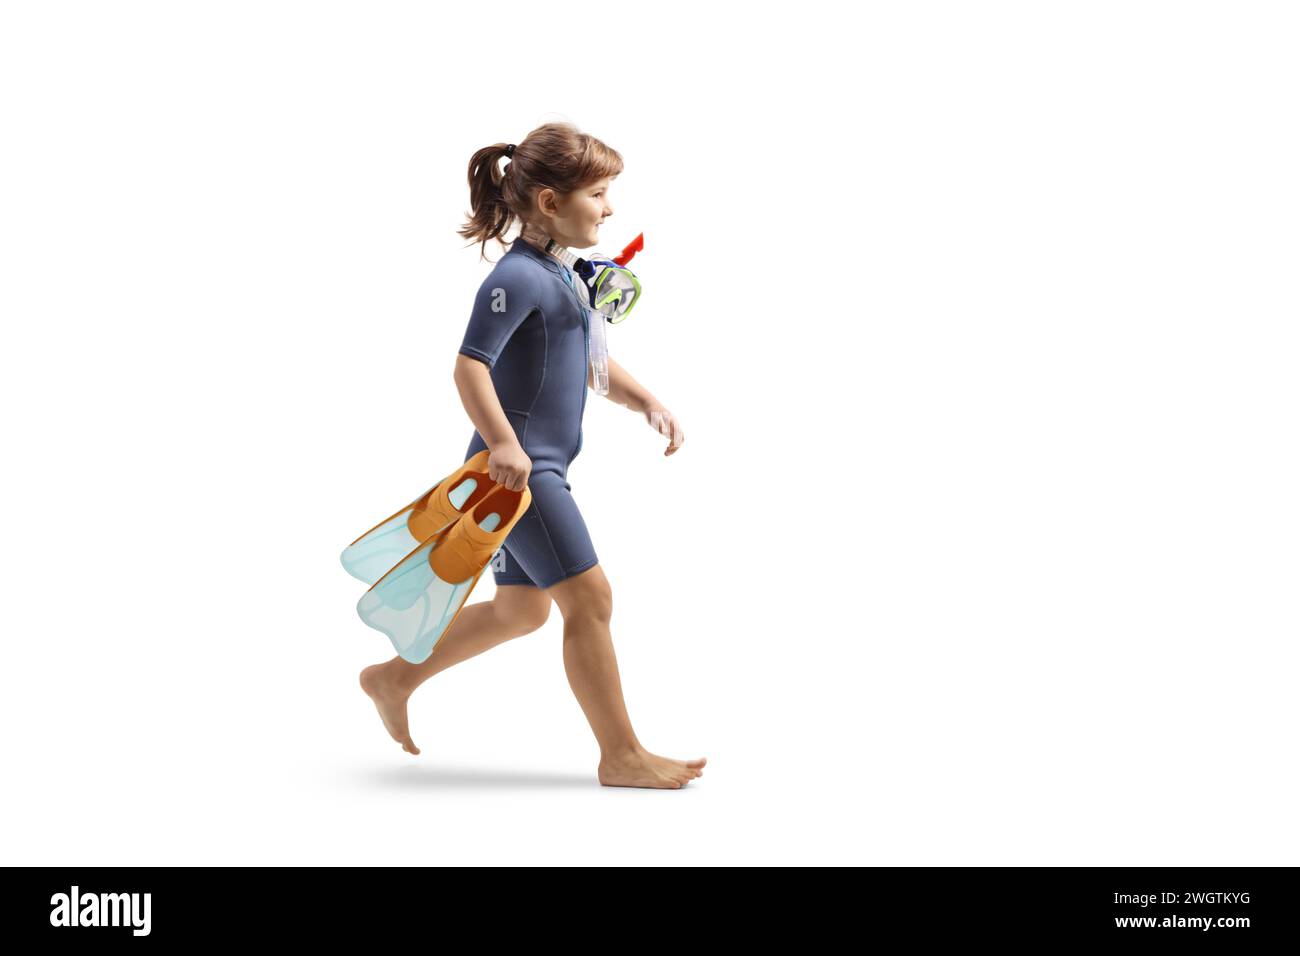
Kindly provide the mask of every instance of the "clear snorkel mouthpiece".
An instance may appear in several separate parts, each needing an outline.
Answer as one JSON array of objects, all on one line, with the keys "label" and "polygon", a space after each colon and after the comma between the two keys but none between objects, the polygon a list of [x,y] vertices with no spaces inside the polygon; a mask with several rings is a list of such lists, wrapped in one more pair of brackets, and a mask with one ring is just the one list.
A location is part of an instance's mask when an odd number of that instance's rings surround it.
[{"label": "clear snorkel mouthpiece", "polygon": [[592,385],[597,394],[603,396],[607,395],[609,390],[608,358],[605,317],[587,307],[586,313],[589,329],[589,359],[592,371]]}]

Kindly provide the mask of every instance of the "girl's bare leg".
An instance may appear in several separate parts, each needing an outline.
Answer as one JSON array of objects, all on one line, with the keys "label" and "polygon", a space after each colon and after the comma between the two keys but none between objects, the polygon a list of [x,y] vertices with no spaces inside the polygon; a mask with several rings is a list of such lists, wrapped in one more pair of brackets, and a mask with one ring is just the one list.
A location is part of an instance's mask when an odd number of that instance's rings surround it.
[{"label": "girl's bare leg", "polygon": [[407,715],[407,700],[418,686],[435,674],[509,640],[537,630],[547,621],[551,598],[536,588],[517,585],[500,585],[493,600],[466,606],[426,661],[415,665],[396,656],[390,661],[365,668],[360,675],[361,686],[374,702],[389,733],[409,753],[418,754],[419,750],[410,738]]},{"label": "girl's bare leg", "polygon": [[613,594],[601,567],[597,565],[547,590],[564,615],[564,663],[570,684],[602,750],[597,777],[602,785],[678,789],[702,773],[706,758],[684,761],[658,756],[643,749],[632,728],[624,701],[610,630]]}]

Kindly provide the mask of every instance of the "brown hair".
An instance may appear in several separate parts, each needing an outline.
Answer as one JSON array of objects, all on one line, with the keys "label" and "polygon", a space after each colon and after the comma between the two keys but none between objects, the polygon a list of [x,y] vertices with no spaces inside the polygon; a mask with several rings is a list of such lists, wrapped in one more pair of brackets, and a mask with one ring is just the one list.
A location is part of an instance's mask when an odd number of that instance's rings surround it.
[{"label": "brown hair", "polygon": [[467,215],[467,223],[458,230],[461,237],[480,244],[480,256],[484,260],[487,240],[495,239],[505,246],[504,236],[516,220],[523,221],[530,210],[536,191],[549,187],[563,196],[601,179],[618,175],[624,168],[620,154],[595,137],[582,132],[571,123],[548,123],[534,129],[516,148],[503,172],[498,169],[499,160],[507,154],[507,143],[500,143],[477,150],[469,161],[468,176],[472,212]]}]

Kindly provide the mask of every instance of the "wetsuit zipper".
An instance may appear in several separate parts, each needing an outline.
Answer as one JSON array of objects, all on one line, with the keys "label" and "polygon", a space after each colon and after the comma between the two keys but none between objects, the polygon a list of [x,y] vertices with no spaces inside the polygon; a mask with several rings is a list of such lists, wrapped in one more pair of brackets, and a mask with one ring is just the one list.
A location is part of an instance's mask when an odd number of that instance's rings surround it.
[{"label": "wetsuit zipper", "polygon": [[568,286],[578,306],[580,315],[583,325],[584,337],[583,374],[581,378],[582,386],[582,393],[578,426],[579,435],[577,443],[569,459],[570,463],[579,454],[583,442],[582,421],[585,414],[585,405],[588,387],[587,380],[590,373],[590,335],[588,311],[581,303],[581,298],[574,284],[573,272],[561,264],[562,277]]},{"label": "wetsuit zipper", "polygon": [[582,395],[579,419],[579,432],[578,441],[570,460],[577,457],[583,444],[582,424],[585,413],[585,405],[588,388],[587,379],[590,372],[590,335],[588,310],[579,305],[579,310],[583,321],[584,337],[584,353],[583,360],[584,373],[581,378],[582,384]]}]

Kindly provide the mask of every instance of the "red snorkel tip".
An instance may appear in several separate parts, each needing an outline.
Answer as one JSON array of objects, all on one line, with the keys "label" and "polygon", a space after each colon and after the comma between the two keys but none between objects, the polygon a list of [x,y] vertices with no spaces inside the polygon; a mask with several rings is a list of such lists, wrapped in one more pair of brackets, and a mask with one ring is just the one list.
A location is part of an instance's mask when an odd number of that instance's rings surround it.
[{"label": "red snorkel tip", "polygon": [[634,257],[636,253],[644,249],[643,233],[639,233],[635,239],[625,247],[621,253],[612,260],[620,266],[624,266]]}]

